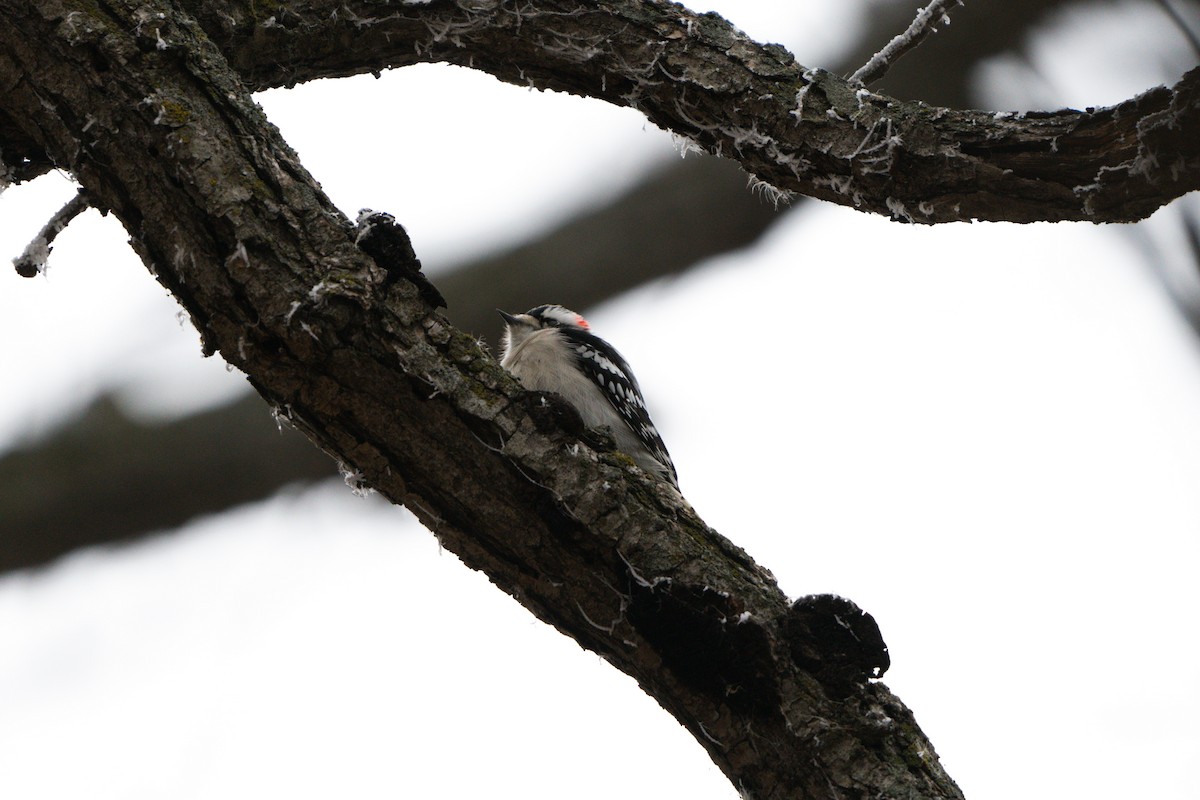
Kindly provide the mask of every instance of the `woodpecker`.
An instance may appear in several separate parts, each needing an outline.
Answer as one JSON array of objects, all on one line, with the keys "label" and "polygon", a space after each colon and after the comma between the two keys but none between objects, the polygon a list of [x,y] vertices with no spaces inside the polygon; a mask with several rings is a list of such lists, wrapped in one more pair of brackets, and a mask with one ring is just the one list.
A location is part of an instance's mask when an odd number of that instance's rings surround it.
[{"label": "woodpecker", "polygon": [[579,413],[586,426],[609,428],[620,450],[630,456],[639,467],[678,488],[677,474],[666,448],[650,417],[638,383],[626,361],[612,345],[592,333],[588,323],[581,315],[560,305],[540,305],[523,314],[514,315],[499,311],[504,321],[501,364],[529,390],[554,392],[568,401]]}]

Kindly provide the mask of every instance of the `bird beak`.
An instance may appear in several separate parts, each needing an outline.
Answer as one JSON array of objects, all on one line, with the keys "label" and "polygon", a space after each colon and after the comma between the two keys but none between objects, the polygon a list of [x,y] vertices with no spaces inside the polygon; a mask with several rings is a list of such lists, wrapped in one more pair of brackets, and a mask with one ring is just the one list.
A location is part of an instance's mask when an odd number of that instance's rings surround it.
[{"label": "bird beak", "polygon": [[501,316],[504,320],[507,325],[519,324],[519,320],[515,316],[508,313],[500,309],[496,309]]}]

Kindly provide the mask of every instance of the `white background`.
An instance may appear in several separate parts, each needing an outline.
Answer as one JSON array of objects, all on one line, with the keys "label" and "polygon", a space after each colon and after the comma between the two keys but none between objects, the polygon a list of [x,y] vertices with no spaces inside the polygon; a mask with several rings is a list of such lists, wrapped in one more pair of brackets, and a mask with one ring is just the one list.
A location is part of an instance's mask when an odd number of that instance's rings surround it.
[{"label": "white background", "polygon": [[[1200,645],[1195,641],[1200,520],[1200,351],[1146,263],[1146,254],[1187,265],[1173,207],[1133,230],[1075,224],[904,226],[828,205],[805,203],[755,247],[588,311],[594,329],[617,345],[635,367],[690,500],[707,521],[772,569],[789,595],[836,591],[877,616],[894,660],[885,682],[908,703],[969,798],[1192,798],[1200,747]],[[358,497],[336,482],[216,516],[134,546],[77,553],[44,570],[0,577],[0,798],[732,797],[737,795],[699,746],[627,678],[538,621],[447,552],[404,511]],[[466,69],[432,66],[263,94],[264,108],[342,209],[385,208],[406,225],[429,272],[546,226],[635,180],[640,169],[677,156],[669,137],[628,109],[508,86]],[[101,390],[115,389],[138,414],[176,415],[240,394],[245,381],[199,353],[197,336],[129,249],[118,223],[90,211],[59,237],[47,276],[30,281],[0,269],[0,441],[12,445],[79,411]],[[1012,108],[1113,103],[1179,75],[1161,72],[1157,51],[1183,47],[1147,5],[1067,18],[1035,41],[1030,68],[995,63],[980,75],[989,103]],[[856,26],[856,4],[741,2],[715,7],[760,40],[784,42],[804,64],[823,66]],[[73,189],[60,175],[0,195],[0,253],[14,257]]]}]

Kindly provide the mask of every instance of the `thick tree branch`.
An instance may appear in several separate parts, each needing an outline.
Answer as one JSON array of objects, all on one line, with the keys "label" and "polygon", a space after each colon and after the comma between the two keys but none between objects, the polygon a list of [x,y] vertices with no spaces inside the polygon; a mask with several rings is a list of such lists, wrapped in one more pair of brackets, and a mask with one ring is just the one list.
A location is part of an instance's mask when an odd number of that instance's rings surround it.
[{"label": "thick tree branch", "polygon": [[913,222],[932,223],[967,219],[1132,222],[1200,185],[1200,71],[1193,71],[1172,90],[1156,89],[1113,108],[1077,112],[1001,115],[931,108],[865,92],[830,73],[799,66],[783,48],[758,45],[715,14],[699,16],[675,4],[610,0],[586,7],[571,2],[539,1],[513,8],[496,2],[442,2],[397,8],[369,2],[314,2],[278,18],[254,14],[239,2],[205,4],[209,30],[256,85],[282,85],[317,76],[362,71],[347,54],[365,48],[398,66],[419,61],[447,61],[484,70],[505,81],[584,94],[640,110],[655,124],[695,140],[711,152],[738,160],[746,170],[777,188]]},{"label": "thick tree branch", "polygon": [[578,437],[578,420],[555,404],[522,391],[471,338],[451,328],[408,280],[394,279],[352,244],[350,228],[271,127],[203,32],[166,0],[40,3],[0,0],[8,25],[0,30],[0,78],[7,110],[54,160],[77,176],[92,201],[121,220],[144,261],[190,312],[206,344],[247,373],[263,395],[382,494],[411,508],[443,543],[544,619],[633,676],[695,735],[733,782],[755,797],[960,796],[905,708],[882,686],[835,665],[880,663],[849,652],[826,663],[818,646],[822,604],[806,604],[794,615],[769,574],[704,524],[674,493],[642,475],[618,454],[596,450]]},{"label": "thick tree branch", "polygon": [[715,14],[697,15],[671,3],[610,0],[586,6],[560,0],[538,0],[515,7],[488,1],[393,5],[371,0],[320,0],[277,6],[242,0],[186,1],[248,85],[256,89],[421,62],[443,61],[481,69],[512,83],[573,92],[636,108],[656,124],[693,139],[710,151],[738,160],[747,171],[780,189],[917,223],[969,220],[1126,222],[1141,219],[1174,198],[1200,187],[1200,72],[1193,71],[1172,89],[1155,89],[1110,109],[1005,115],[931,108],[864,91],[828,72],[802,67],[781,47],[754,43]]},{"label": "thick tree branch", "polygon": [[[658,125],[693,139],[712,152],[738,160],[745,169],[777,188],[914,222],[929,223],[968,220],[1129,222],[1142,218],[1176,197],[1200,187],[1200,71],[1192,71],[1174,88],[1153,90],[1111,109],[1006,115],[930,108],[866,92],[828,72],[802,67],[781,47],[754,43],[715,14],[697,15],[675,4],[610,0],[585,7],[572,2],[532,2],[517,9],[498,3],[435,2],[398,8],[368,1],[315,0],[274,16],[254,15],[244,2],[206,3],[196,12],[242,74],[255,86],[284,85],[326,75],[346,74],[425,61],[445,61],[485,70],[508,82],[577,93],[636,108]],[[375,55],[368,67],[355,53]]]}]

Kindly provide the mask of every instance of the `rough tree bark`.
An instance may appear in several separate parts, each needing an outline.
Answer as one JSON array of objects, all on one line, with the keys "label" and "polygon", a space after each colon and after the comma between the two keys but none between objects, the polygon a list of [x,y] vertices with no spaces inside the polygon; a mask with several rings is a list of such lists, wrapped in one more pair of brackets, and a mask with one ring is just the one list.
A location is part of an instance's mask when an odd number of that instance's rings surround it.
[{"label": "rough tree bark", "polygon": [[[825,628],[832,619],[865,631],[839,604],[790,606],[767,571],[698,519],[684,501],[582,430],[569,409],[522,391],[470,337],[450,327],[415,284],[355,247],[352,230],[255,106],[239,74],[258,75],[251,86],[380,68],[384,43],[396,49],[391,65],[420,60],[474,61],[499,75],[634,103],[653,118],[724,151],[779,185],[878,211],[932,221],[995,214],[1018,218],[1132,219],[1196,184],[1195,73],[1174,89],[1151,92],[1113,111],[1003,119],[894,103],[797,66],[779,48],[758,48],[714,18],[659,4],[529,5],[518,15],[493,3],[390,6],[374,3],[309,3],[273,18],[253,13],[254,4],[121,0],[1,1],[0,64],[5,129],[22,132],[4,145],[24,176],[48,159],[77,177],[92,203],[120,219],[143,261],[188,310],[206,346],[246,372],[260,393],[360,479],[411,510],[451,549],[538,615],[629,674],[690,730],[734,784],[753,797],[960,797],[906,708],[880,683],[866,680],[881,653],[856,658]],[[282,67],[256,71],[239,62],[251,54]],[[1175,146],[1180,159],[1157,165],[1150,156]],[[804,89],[803,113],[790,114]]]},{"label": "rough tree bark", "polygon": [[[956,111],[900,101],[862,89],[823,70],[800,66],[783,47],[756,44],[716,15],[696,15],[672,4],[611,0],[587,6],[556,1],[525,4],[518,9],[495,2],[439,2],[397,7],[378,0],[317,0],[286,6],[259,6],[246,0],[180,3],[191,11],[250,89],[258,89],[421,62],[449,62],[488,71],[502,80],[587,95],[642,110],[653,123],[695,140],[705,149],[737,159],[748,171],[784,193],[798,193],[912,222],[931,223],[977,219],[1025,222],[1041,220],[1136,221],[1200,184],[1200,71],[1193,70],[1171,89],[1157,88],[1112,108],[1019,114]],[[18,137],[0,143],[3,152],[18,155],[23,172],[46,160]]]}]

